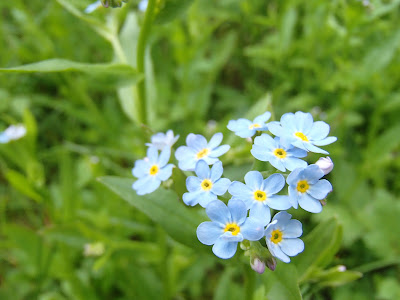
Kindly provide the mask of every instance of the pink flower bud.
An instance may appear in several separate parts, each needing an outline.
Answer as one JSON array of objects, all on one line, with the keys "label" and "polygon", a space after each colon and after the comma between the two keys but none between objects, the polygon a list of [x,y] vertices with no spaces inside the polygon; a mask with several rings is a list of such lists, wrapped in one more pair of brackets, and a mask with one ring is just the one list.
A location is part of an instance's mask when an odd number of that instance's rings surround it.
[{"label": "pink flower bud", "polygon": [[255,271],[260,274],[263,274],[265,270],[265,263],[260,260],[256,257],[253,261],[252,263],[251,261],[251,268]]},{"label": "pink flower bud", "polygon": [[334,166],[334,165],[330,157],[325,157],[327,158],[321,157],[315,164],[319,166],[319,167],[324,173],[326,175],[331,172]]}]

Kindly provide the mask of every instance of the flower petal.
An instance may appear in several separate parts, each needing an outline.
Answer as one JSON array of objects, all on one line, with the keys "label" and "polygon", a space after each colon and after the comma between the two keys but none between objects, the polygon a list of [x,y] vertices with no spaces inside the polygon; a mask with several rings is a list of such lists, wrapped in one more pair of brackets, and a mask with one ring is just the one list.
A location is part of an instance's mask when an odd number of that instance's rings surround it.
[{"label": "flower petal", "polygon": [[199,179],[203,180],[204,179],[210,179],[210,169],[207,163],[203,160],[199,160],[196,164],[195,168],[195,172]]},{"label": "flower petal", "polygon": [[304,248],[304,242],[300,239],[296,238],[294,239],[283,239],[281,243],[279,245],[281,249],[286,255],[291,256],[295,256],[300,253],[303,252]]},{"label": "flower petal", "polygon": [[215,158],[220,156],[224,154],[229,151],[230,147],[229,145],[222,145],[218,147],[213,149],[209,154],[210,157]]},{"label": "flower petal", "polygon": [[264,123],[268,120],[270,119],[271,115],[272,114],[269,111],[265,112],[265,113],[261,115],[256,117],[253,121],[253,123],[255,123],[260,124],[260,125]]},{"label": "flower petal", "polygon": [[150,193],[154,191],[160,186],[161,182],[160,180],[153,176],[148,175],[147,177],[141,178],[135,182],[132,186],[136,191],[138,195],[144,195]]},{"label": "flower petal", "polygon": [[322,149],[317,147],[310,143],[304,143],[305,148],[309,151],[312,152],[317,153],[326,154],[326,155],[330,153]]},{"label": "flower petal", "polygon": [[267,240],[267,245],[269,250],[273,256],[277,258],[286,263],[288,263],[290,262],[290,258],[284,253],[282,251],[278,245],[274,243],[269,240]]},{"label": "flower petal", "polygon": [[228,203],[228,207],[230,211],[232,217],[232,221],[236,223],[240,226],[245,220],[247,216],[247,210],[246,206],[244,202],[240,200],[231,199]]},{"label": "flower petal", "polygon": [[320,202],[306,193],[303,193],[299,199],[298,199],[300,207],[304,208],[303,209],[312,213],[320,213],[322,210],[322,206]]},{"label": "flower petal", "polygon": [[147,153],[147,157],[149,160],[150,164],[154,164],[158,162],[158,151],[156,147],[152,147],[152,146],[148,148]]},{"label": "flower petal", "polygon": [[160,168],[164,167],[168,162],[170,158],[171,151],[169,147],[165,147],[161,152],[159,157],[158,159],[158,163]]},{"label": "flower petal", "polygon": [[263,203],[256,201],[254,201],[251,206],[250,209],[250,217],[258,221],[261,225],[265,226],[269,223],[271,219],[271,215],[270,208],[266,205]]},{"label": "flower petal", "polygon": [[297,168],[306,168],[308,164],[307,163],[307,162],[302,160],[298,158],[293,157],[289,157],[284,160],[284,165],[287,169],[291,171]]},{"label": "flower petal", "polygon": [[218,200],[209,203],[206,208],[206,212],[209,217],[212,221],[220,223],[221,223],[224,227],[226,223],[231,222],[231,216],[230,212],[228,208],[222,201]]},{"label": "flower petal", "polygon": [[210,245],[214,244],[217,240],[223,233],[223,229],[219,224],[212,222],[207,221],[200,224],[197,228],[197,236],[200,242],[206,245]]},{"label": "flower petal", "polygon": [[150,164],[144,160],[136,160],[133,168],[132,171],[133,176],[140,178],[148,174],[150,166]]},{"label": "flower petal", "polygon": [[324,176],[324,174],[322,170],[320,169],[318,165],[313,164],[311,165],[310,165],[301,172],[300,177],[300,178],[305,179],[311,184],[315,184],[318,180]]},{"label": "flower petal", "polygon": [[173,164],[169,164],[164,167],[165,168],[160,169],[156,176],[159,180],[164,181],[171,177],[174,166]]},{"label": "flower petal", "polygon": [[218,257],[222,259],[228,259],[234,256],[235,252],[236,254],[237,246],[238,242],[228,242],[222,239],[218,239],[215,243],[212,249],[213,253]]},{"label": "flower petal", "polygon": [[282,211],[278,213],[273,217],[273,221],[277,221],[279,228],[284,228],[286,225],[290,220],[292,216],[292,215],[286,212],[286,211]]},{"label": "flower petal", "polygon": [[217,161],[212,167],[210,173],[210,178],[212,182],[214,182],[221,178],[223,172],[223,168],[222,163],[221,161]]},{"label": "flower petal", "polygon": [[267,198],[266,203],[270,208],[277,210],[285,210],[289,209],[292,205],[290,201],[289,200],[289,196],[283,195],[274,195]]},{"label": "flower petal", "polygon": [[297,238],[301,236],[303,231],[302,230],[302,225],[300,221],[294,219],[288,221],[283,228],[284,229],[283,234],[283,238]]},{"label": "flower petal", "polygon": [[201,187],[201,182],[202,182],[198,177],[192,176],[188,176],[186,180],[186,186],[189,192],[193,192],[197,191],[202,190]]},{"label": "flower petal", "polygon": [[189,192],[187,192],[183,194],[182,198],[185,204],[190,206],[194,206],[198,204],[200,199],[201,199],[202,194],[204,194],[205,193],[201,190],[197,190],[199,191]]},{"label": "flower petal", "polygon": [[211,139],[207,146],[208,148],[213,149],[217,147],[221,144],[223,138],[223,134],[221,133],[215,133]]},{"label": "flower petal", "polygon": [[199,134],[195,134],[191,133],[187,136],[186,142],[189,147],[194,149],[197,152],[207,147],[207,141],[205,137]]},{"label": "flower petal", "polygon": [[263,190],[266,191],[268,197],[273,195],[274,194],[275,194],[282,190],[285,185],[285,179],[282,174],[276,173],[274,174],[273,174],[263,181],[263,186],[264,186]]},{"label": "flower petal", "polygon": [[210,192],[204,192],[200,195],[199,199],[199,203],[201,206],[205,208],[209,203],[213,201],[218,200],[217,196],[214,194]]},{"label": "flower petal", "polygon": [[332,143],[336,141],[337,141],[337,137],[329,136],[331,137],[328,137],[324,139],[316,141],[313,141],[313,145],[314,144],[317,146],[324,146]]},{"label": "flower petal", "polygon": [[247,186],[252,190],[257,190],[261,188],[263,181],[264,180],[262,174],[258,171],[250,171],[245,175],[244,179]]},{"label": "flower petal", "polygon": [[325,198],[329,192],[330,193],[332,190],[332,186],[330,182],[328,180],[324,179],[322,180],[320,180],[316,183],[310,186],[310,187],[307,191],[307,193],[311,195],[312,197],[318,199],[316,200],[321,200]]},{"label": "flower petal", "polygon": [[245,223],[241,226],[240,231],[245,239],[251,241],[257,241],[261,239],[263,237],[264,233],[264,226],[261,221],[257,219],[252,217],[250,217],[246,219]]},{"label": "flower petal", "polygon": [[308,135],[308,133],[311,129],[313,125],[313,118],[311,114],[310,113],[306,113],[299,111],[295,113],[296,125],[298,131],[302,132],[307,135]]},{"label": "flower petal", "polygon": [[214,182],[211,192],[217,195],[221,195],[225,194],[231,184],[231,182],[229,179],[225,178],[220,178],[220,179],[215,182]]},{"label": "flower petal", "polygon": [[316,121],[318,122],[314,122],[311,129],[308,134],[309,137],[311,141],[321,140],[327,137],[329,133],[330,129],[330,126],[326,123],[322,121]]}]

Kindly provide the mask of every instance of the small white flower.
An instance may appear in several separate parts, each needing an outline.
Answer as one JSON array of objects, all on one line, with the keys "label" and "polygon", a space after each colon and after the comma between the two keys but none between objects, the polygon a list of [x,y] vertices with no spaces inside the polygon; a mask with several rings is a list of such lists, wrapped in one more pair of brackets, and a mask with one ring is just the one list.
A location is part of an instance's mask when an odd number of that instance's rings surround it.
[{"label": "small white flower", "polygon": [[19,125],[13,125],[9,126],[6,130],[1,133],[0,134],[0,143],[7,143],[13,140],[16,140],[21,138],[25,136],[27,131],[26,130],[25,126],[21,124],[17,124]]},{"label": "small white flower", "polygon": [[166,146],[167,147],[171,148],[179,138],[179,135],[175,136],[172,130],[168,130],[166,134],[162,133],[157,133],[151,137],[151,143],[147,143],[146,145],[150,147],[151,146],[152,146],[159,150],[163,150]]},{"label": "small white flower", "polygon": [[324,173],[324,175],[326,175],[331,172],[334,166],[334,165],[330,157],[322,157],[315,163]]}]

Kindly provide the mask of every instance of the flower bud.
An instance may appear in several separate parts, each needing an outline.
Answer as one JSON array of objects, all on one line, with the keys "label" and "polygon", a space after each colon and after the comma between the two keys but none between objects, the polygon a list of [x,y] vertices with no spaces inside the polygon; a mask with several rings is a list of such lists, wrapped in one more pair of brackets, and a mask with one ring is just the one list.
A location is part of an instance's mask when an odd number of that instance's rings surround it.
[{"label": "flower bud", "polygon": [[252,269],[258,273],[261,274],[263,274],[265,270],[265,263],[260,260],[260,259],[256,257],[250,264]]},{"label": "flower bud", "polygon": [[268,268],[272,271],[274,271],[276,267],[277,263],[274,257],[273,258],[272,256],[268,258],[266,262]]},{"label": "flower bud", "polygon": [[324,173],[326,175],[331,172],[334,166],[334,165],[330,157],[325,157],[327,158],[321,157],[315,164],[319,166],[319,167]]}]

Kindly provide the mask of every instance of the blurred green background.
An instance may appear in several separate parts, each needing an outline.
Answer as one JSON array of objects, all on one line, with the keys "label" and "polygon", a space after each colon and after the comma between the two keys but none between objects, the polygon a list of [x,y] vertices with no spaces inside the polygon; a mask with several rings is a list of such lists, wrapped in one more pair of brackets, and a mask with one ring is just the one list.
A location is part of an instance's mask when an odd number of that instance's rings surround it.
[{"label": "blurred green background", "polygon": [[[223,132],[232,149],[223,159],[225,176],[239,181],[251,166],[250,145],[226,130],[229,119],[255,116],[269,108],[278,119],[284,112],[310,111],[316,120],[323,120],[331,125],[331,135],[338,137],[338,142],[326,148],[335,164],[334,171],[327,176],[335,188],[321,214],[312,215],[300,210],[291,212],[303,222],[305,237],[319,224],[319,231],[336,223],[334,244],[328,259],[317,267],[328,268],[343,264],[347,269],[363,273],[362,279],[351,273],[348,278],[317,274],[292,279],[298,282],[304,299],[400,299],[400,244],[399,240],[400,190],[400,71],[400,0],[375,1],[331,0],[244,1],[236,0],[157,1],[157,11],[147,43],[144,75],[148,102],[148,127],[140,126],[135,108],[135,87],[129,86],[144,77],[136,71],[136,46],[145,15],[137,9],[138,1],[132,0],[121,9],[101,8],[89,15],[81,13],[91,1],[82,0],[0,1],[0,68],[9,68],[54,58],[66,59],[43,67],[39,73],[0,72],[0,131],[13,123],[24,123],[28,130],[27,137],[0,147],[0,299],[33,299],[48,300],[71,299],[277,299],[299,299],[285,294],[286,287],[279,274],[300,270],[308,248],[288,266],[279,262],[275,273],[255,274],[239,251],[232,260],[223,261],[212,256],[210,250],[201,252],[177,242],[164,232],[163,227],[105,187],[96,178],[107,175],[116,175],[133,179],[131,171],[134,161],[145,156],[145,145],[153,132],[171,129],[181,137],[177,144],[182,145],[188,133],[195,132],[209,137],[215,132]],[[84,63],[71,66],[68,61]],[[319,158],[311,156],[310,163]],[[313,237],[318,240],[318,230]]]}]

